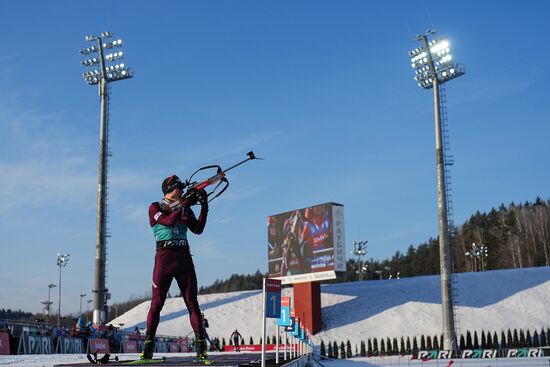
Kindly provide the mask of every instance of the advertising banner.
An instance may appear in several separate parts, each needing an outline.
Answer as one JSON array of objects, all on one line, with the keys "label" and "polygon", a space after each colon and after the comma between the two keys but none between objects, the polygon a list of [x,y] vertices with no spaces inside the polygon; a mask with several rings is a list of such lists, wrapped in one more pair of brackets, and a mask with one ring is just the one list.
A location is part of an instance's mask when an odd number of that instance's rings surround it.
[{"label": "advertising banner", "polygon": [[102,339],[96,338],[98,339],[89,339],[88,342],[88,346],[87,353],[95,352],[96,351],[100,353],[110,353],[110,349],[108,340],[106,339]]},{"label": "advertising banner", "polygon": [[182,338],[184,339],[180,339],[176,342],[178,343],[180,347],[180,351],[183,352],[190,352],[189,343],[187,338]]},{"label": "advertising banner", "polygon": [[335,271],[345,271],[345,256],[344,211],[343,205],[335,203],[327,203],[267,217],[268,247],[268,269],[269,277],[281,279],[282,284],[289,284],[324,280],[337,278]]},{"label": "advertising banner", "polygon": [[123,353],[138,353],[138,346],[137,341],[132,341],[128,340],[123,342]]},{"label": "advertising banner", "polygon": [[75,338],[59,337],[57,340],[56,353],[65,354],[84,354],[84,349],[83,340],[80,338]]},{"label": "advertising banner", "polygon": [[9,355],[10,353],[9,339],[9,335],[8,333],[0,332],[0,355]]},{"label": "advertising banner", "polygon": [[22,334],[20,338],[18,349],[18,354],[51,354],[54,352],[52,346],[53,342],[51,337],[30,335],[26,334]]},{"label": "advertising banner", "polygon": [[169,343],[169,352],[172,353],[179,353],[180,351],[179,345],[176,343]]},{"label": "advertising banner", "polygon": [[[240,352],[261,352],[261,344],[256,344],[258,345],[240,345]],[[224,346],[224,352],[235,352],[235,346],[233,345],[228,345]],[[275,351],[276,349],[276,344],[266,344],[265,346],[265,350],[268,351]],[[287,350],[290,350],[292,347],[292,345],[288,344],[287,345]],[[279,350],[285,346],[283,345],[279,345]]]},{"label": "advertising banner", "polygon": [[156,342],[155,345],[155,352],[162,353],[166,353],[169,351],[169,347],[167,342]]}]

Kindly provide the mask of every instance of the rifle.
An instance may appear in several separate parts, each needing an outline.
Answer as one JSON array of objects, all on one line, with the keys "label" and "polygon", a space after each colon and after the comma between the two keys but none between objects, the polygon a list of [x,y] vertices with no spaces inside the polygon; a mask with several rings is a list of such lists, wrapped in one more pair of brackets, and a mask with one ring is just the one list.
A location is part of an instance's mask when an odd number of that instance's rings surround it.
[{"label": "rifle", "polygon": [[[252,151],[247,153],[248,158],[224,170],[218,165],[211,165],[199,168],[183,183],[183,189],[187,188],[186,192],[181,196],[192,205],[196,204],[198,199],[197,194],[198,191],[217,183],[211,192],[207,193],[208,202],[210,202],[214,199],[222,194],[229,186],[229,182],[226,176],[227,172],[248,161],[252,160],[263,159],[261,158],[257,158]],[[193,178],[198,172],[210,169],[216,169],[216,174],[205,180],[200,182],[192,181]],[[221,187],[220,192],[215,192]]]}]

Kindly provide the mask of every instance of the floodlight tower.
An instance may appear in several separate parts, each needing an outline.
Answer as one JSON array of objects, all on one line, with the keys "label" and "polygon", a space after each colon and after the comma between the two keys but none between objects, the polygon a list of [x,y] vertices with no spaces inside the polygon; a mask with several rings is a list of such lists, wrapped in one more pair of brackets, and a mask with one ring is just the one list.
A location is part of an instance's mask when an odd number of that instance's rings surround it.
[{"label": "floodlight tower", "polygon": [[79,50],[81,54],[90,58],[82,61],[81,65],[87,68],[83,76],[88,85],[98,85],[101,106],[100,121],[99,173],[98,182],[98,193],[96,239],[95,279],[93,292],[94,298],[93,324],[104,324],[106,320],[106,302],[110,295],[106,286],[106,252],[107,222],[107,176],[109,149],[108,143],[109,113],[109,83],[133,77],[131,71],[122,61],[124,54],[120,49],[122,45],[122,39],[111,40],[113,34],[109,32],[103,32],[99,35],[85,35],[85,40],[93,44],[89,47]]},{"label": "floodlight tower", "polygon": [[57,256],[57,266],[59,266],[59,274],[58,293],[58,312],[57,325],[60,326],[61,310],[61,273],[62,267],[66,267],[68,263],[70,255],[69,253],[62,254],[58,253]]},{"label": "floodlight tower", "polygon": [[408,53],[411,58],[412,66],[416,74],[415,79],[420,87],[427,89],[433,88],[434,94],[435,134],[437,178],[439,235],[439,245],[443,323],[444,349],[449,350],[457,350],[457,342],[455,326],[453,292],[452,286],[451,249],[449,238],[449,232],[452,228],[449,224],[448,206],[449,202],[447,195],[446,176],[445,165],[451,164],[445,154],[443,130],[441,118],[442,117],[440,96],[442,85],[448,81],[464,74],[464,65],[454,65],[449,47],[449,43],[444,37],[428,41],[428,36],[434,34],[436,30],[429,30],[425,33],[416,37],[421,45]]},{"label": "floodlight tower", "polygon": [[353,241],[353,245],[352,254],[358,257],[358,270],[357,270],[359,281],[363,280],[363,273],[365,272],[365,268],[362,265],[361,260],[361,256],[363,256],[367,254],[367,246],[368,240],[363,240],[365,241]]}]

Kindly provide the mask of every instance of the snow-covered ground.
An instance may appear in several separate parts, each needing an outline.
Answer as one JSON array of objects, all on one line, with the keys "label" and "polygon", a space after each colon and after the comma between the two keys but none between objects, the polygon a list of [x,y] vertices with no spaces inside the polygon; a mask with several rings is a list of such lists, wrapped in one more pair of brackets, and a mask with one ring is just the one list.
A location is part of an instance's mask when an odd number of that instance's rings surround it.
[{"label": "snow-covered ground", "polygon": [[[321,367],[376,367],[380,366],[393,367],[403,367],[407,366],[418,367],[526,367],[548,367],[550,364],[548,357],[542,358],[530,358],[486,359],[466,359],[444,360],[435,360],[427,361],[411,360],[408,356],[400,357],[388,357],[354,358],[343,360],[341,359],[328,361],[323,359]],[[0,356],[0,366],[13,367],[52,367],[59,364],[80,363],[88,362],[85,355],[31,355],[9,356]],[[156,356],[164,356],[168,357],[188,355],[189,354],[174,354],[160,353]],[[138,354],[125,354],[124,359],[128,359],[137,358]]]},{"label": "snow-covered ground", "polygon": [[[420,277],[323,285],[321,298],[324,329],[314,337],[314,342],[326,341],[351,341],[353,345],[372,337],[391,337],[430,335],[440,335],[442,327],[439,276],[424,276]],[[456,274],[458,332],[469,330],[497,331],[518,328],[536,330],[550,326],[550,267],[533,268]],[[209,333],[211,337],[223,337],[227,340],[234,329],[238,329],[248,343],[250,336],[258,343],[261,330],[261,291],[247,291],[199,296],[199,302],[210,324]],[[191,333],[187,311],[181,298],[167,299],[157,334],[184,336]],[[405,357],[373,358],[332,361],[322,361],[326,367],[381,366],[447,366],[448,361],[411,361]],[[0,356],[0,365],[40,367],[85,360],[84,355]],[[548,358],[538,359],[482,360],[456,360],[453,366],[549,366]],[[132,331],[135,326],[144,327],[150,302],[144,302],[111,322],[115,325],[123,322],[125,330]],[[268,321],[268,335],[274,335],[276,331],[273,320]],[[284,289],[284,294],[291,295],[292,289]]]},{"label": "snow-covered ground", "polygon": [[[323,330],[314,337],[314,341],[326,340],[350,340],[356,343],[369,338],[433,335],[441,334],[442,324],[439,275],[419,277],[322,285],[321,290]],[[550,327],[550,267],[533,268],[456,274],[458,331],[498,331],[519,328],[532,330]],[[247,343],[252,335],[254,342],[259,342],[261,330],[261,291],[248,291],[199,296],[199,302],[210,325],[208,331],[211,337],[228,338],[234,329],[238,329]],[[191,332],[187,311],[181,298],[173,298],[167,300],[161,315],[161,321],[157,334],[184,336]],[[136,326],[144,328],[149,302],[144,302],[113,321],[114,326],[123,323],[126,330],[131,331]],[[273,335],[277,332],[273,320],[268,320],[268,335]],[[284,289],[283,295],[292,295],[292,289]]]}]

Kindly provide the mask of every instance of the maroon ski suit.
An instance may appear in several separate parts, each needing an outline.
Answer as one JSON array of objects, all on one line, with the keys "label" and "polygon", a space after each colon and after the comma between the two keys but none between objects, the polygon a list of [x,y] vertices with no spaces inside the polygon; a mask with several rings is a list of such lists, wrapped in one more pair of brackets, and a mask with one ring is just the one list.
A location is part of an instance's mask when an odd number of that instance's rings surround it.
[{"label": "maroon ski suit", "polygon": [[[157,239],[157,248],[153,273],[152,296],[151,306],[147,318],[147,336],[153,337],[156,333],[160,318],[160,313],[162,309],[173,278],[175,278],[177,282],[189,313],[190,322],[193,330],[199,333],[202,329],[202,319],[197,298],[197,281],[194,266],[186,239],[185,244],[172,247],[162,247],[163,244],[170,241],[161,241]],[[208,205],[202,205],[198,220],[189,207],[182,207],[170,213],[162,209],[158,202],[150,204],[149,213],[150,224],[154,231],[158,227],[162,227],[165,231],[173,227],[179,227],[183,224],[195,234],[201,234],[206,224]]]}]

